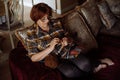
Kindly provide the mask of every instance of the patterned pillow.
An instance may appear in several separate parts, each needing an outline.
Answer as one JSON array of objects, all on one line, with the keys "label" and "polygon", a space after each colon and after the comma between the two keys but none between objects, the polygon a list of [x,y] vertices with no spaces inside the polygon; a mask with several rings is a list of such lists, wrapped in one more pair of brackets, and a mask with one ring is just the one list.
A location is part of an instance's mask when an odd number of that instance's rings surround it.
[{"label": "patterned pillow", "polygon": [[84,48],[83,52],[86,52],[94,48],[97,48],[97,43],[94,37],[86,24],[83,18],[77,11],[74,10],[72,11],[68,14],[63,17],[62,22],[63,25],[65,30],[70,33],[70,34],[73,38],[73,39],[77,41],[78,45],[83,46],[81,47],[85,47]]},{"label": "patterned pillow", "polygon": [[116,23],[117,19],[110,9],[109,6],[105,0],[103,0],[98,3],[97,4],[98,8],[100,13],[101,19],[106,27],[107,29],[111,29],[114,25]]}]

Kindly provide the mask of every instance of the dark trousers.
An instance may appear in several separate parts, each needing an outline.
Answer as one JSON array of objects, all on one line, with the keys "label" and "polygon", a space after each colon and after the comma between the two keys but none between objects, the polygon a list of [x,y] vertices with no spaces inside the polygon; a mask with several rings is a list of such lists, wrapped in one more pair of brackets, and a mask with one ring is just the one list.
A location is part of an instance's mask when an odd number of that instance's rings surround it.
[{"label": "dark trousers", "polygon": [[74,78],[81,77],[85,76],[89,74],[93,71],[93,66],[88,58],[81,54],[79,54],[79,56],[75,58],[71,59],[62,59],[59,66],[57,68],[63,75],[69,78]]}]

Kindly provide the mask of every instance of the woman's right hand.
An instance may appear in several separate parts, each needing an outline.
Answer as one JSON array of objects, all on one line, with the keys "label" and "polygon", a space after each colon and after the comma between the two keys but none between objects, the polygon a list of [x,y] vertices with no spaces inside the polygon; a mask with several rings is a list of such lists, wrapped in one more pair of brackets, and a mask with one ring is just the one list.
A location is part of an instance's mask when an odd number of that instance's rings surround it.
[{"label": "woman's right hand", "polygon": [[59,38],[54,38],[54,40],[53,38],[49,44],[52,49],[54,49],[56,44],[57,44],[61,41],[60,40]]}]

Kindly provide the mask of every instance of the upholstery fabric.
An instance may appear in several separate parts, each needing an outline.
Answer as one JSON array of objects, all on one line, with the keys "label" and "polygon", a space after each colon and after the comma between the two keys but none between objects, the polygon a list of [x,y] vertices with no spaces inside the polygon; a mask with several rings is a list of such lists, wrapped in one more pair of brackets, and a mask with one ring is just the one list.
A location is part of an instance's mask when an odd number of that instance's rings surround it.
[{"label": "upholstery fabric", "polygon": [[24,47],[18,47],[13,50],[12,51],[10,54],[9,59],[9,63],[12,76],[12,80],[62,80],[61,74],[55,69],[51,69],[47,67],[42,63],[37,62],[33,62],[26,56],[27,52]]},{"label": "upholstery fabric", "polygon": [[79,6],[77,10],[82,14],[85,19],[87,24],[88,24],[88,26],[91,30],[94,36],[98,36],[97,35],[100,29],[103,25],[103,24],[100,18],[98,9],[97,8],[96,1],[94,0],[86,0],[86,2],[85,2],[81,5]]},{"label": "upholstery fabric", "polygon": [[115,16],[110,9],[106,1],[104,0],[101,1],[97,4],[100,14],[102,20],[106,28],[107,29],[111,29],[113,27],[117,20]]},{"label": "upholstery fabric", "polygon": [[120,0],[106,0],[111,10],[114,14],[120,18]]},{"label": "upholstery fabric", "polygon": [[73,38],[74,40],[78,41],[78,44],[82,46],[84,48],[83,51],[84,52],[88,52],[90,49],[97,48],[97,43],[94,37],[88,27],[83,18],[77,11],[73,10],[71,13],[66,15],[62,20],[63,25],[65,30],[69,32]]}]

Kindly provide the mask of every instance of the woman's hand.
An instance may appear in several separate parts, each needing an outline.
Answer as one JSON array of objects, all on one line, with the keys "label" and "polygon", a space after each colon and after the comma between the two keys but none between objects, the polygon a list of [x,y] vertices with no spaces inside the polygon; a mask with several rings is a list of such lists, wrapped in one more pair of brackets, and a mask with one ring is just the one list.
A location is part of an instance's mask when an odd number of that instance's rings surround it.
[{"label": "woman's hand", "polygon": [[52,40],[49,44],[52,49],[54,49],[55,45],[59,43],[60,41],[60,39],[59,38],[56,38],[52,39]]},{"label": "woman's hand", "polygon": [[68,45],[68,39],[69,38],[66,37],[62,38],[62,42],[61,43],[63,47]]}]

